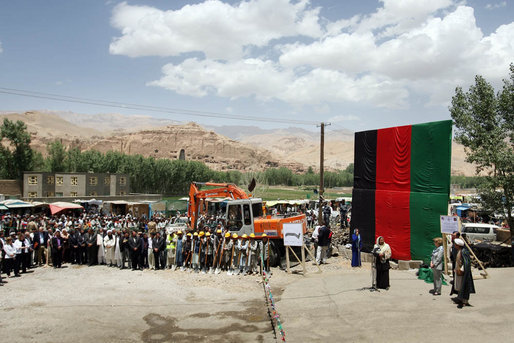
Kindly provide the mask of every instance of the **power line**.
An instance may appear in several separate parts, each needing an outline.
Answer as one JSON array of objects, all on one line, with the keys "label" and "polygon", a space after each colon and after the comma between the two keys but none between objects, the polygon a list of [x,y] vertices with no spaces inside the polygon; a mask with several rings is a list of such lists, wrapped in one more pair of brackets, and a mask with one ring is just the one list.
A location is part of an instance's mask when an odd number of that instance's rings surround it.
[{"label": "power line", "polygon": [[314,126],[318,122],[293,119],[284,119],[268,117],[231,114],[204,111],[190,110],[178,108],[170,108],[128,103],[76,97],[47,93],[10,88],[0,87],[0,93],[28,97],[50,100],[65,102],[85,104],[98,106],[154,112],[192,116],[214,118],[219,118],[233,120],[255,121],[264,122],[281,123],[303,125]]}]

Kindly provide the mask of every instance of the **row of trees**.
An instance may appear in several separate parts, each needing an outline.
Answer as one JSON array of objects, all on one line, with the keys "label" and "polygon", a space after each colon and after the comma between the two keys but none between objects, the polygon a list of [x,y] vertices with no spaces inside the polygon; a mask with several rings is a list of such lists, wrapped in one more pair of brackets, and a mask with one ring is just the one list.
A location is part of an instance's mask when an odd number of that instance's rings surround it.
[{"label": "row of trees", "polygon": [[455,139],[465,147],[466,155],[466,161],[476,165],[476,173],[482,175],[478,190],[485,208],[498,213],[502,213],[507,218],[513,239],[513,264],[514,262],[514,217],[513,213],[514,205],[514,64],[510,64],[510,77],[504,80],[502,89],[496,93],[493,86],[481,76],[476,76],[474,84],[465,92],[460,86],[456,90],[449,109],[456,128]]},{"label": "row of trees", "polygon": [[[218,171],[210,170],[204,163],[192,161],[157,159],[140,155],[128,155],[114,151],[104,153],[94,150],[82,151],[77,147],[66,148],[59,139],[47,144],[47,157],[43,158],[42,154],[33,150],[30,146],[31,139],[26,126],[22,121],[13,122],[5,118],[1,129],[2,139],[4,144],[0,146],[0,177],[6,179],[20,179],[23,171],[35,170],[53,172],[76,172],[121,173],[127,174],[131,177],[132,192],[141,192],[171,194],[184,194],[187,190],[191,181],[201,181],[226,182],[245,185],[253,178],[266,185],[277,185],[298,186],[311,185],[316,187],[319,183],[319,174],[314,172],[311,167],[305,174],[296,174],[286,168],[271,168],[264,171],[245,174],[238,171]],[[325,173],[325,187],[351,186],[353,182],[353,164],[343,171]]]}]

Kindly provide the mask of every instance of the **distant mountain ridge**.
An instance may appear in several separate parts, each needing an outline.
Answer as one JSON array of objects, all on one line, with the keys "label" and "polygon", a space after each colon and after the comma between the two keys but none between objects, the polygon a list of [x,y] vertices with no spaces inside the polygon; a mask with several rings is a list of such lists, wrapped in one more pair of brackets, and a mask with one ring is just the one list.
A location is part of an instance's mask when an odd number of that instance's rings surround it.
[{"label": "distant mountain ridge", "polygon": [[[298,172],[306,171],[309,166],[317,171],[319,164],[319,131],[295,127],[275,129],[265,129],[255,126],[203,126],[193,123],[184,123],[142,115],[131,116],[113,113],[92,115],[58,111],[31,111],[20,113],[3,111],[0,116],[25,122],[32,137],[32,146],[46,155],[46,144],[58,138],[67,146],[75,146],[83,150],[95,149],[104,152],[111,150],[160,158],[177,159],[181,149],[185,150],[187,159],[202,161],[211,168],[218,170],[233,170],[248,171],[283,166]],[[346,168],[354,160],[354,132],[344,129],[331,129],[325,132],[325,165],[327,169],[337,170]],[[456,143],[452,145],[452,175],[474,175],[474,167],[464,161],[465,157],[464,148]]]}]

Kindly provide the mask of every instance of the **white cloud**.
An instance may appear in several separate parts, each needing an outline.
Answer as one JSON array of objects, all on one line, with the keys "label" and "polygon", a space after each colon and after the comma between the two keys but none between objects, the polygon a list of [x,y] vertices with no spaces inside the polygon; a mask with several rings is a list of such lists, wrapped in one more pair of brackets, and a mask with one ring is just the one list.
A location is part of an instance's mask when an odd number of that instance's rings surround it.
[{"label": "white cloud", "polygon": [[491,10],[505,7],[507,6],[507,2],[505,1],[501,1],[503,2],[495,3],[490,3],[486,4],[485,8]]},{"label": "white cloud", "polygon": [[388,37],[407,32],[417,27],[431,17],[438,11],[447,8],[452,5],[452,0],[433,0],[429,1],[409,0],[381,0],[384,5],[375,12],[361,21],[355,29],[359,32],[372,32],[379,29],[378,37]]},{"label": "white cloud", "polygon": [[318,21],[319,9],[311,9],[307,0],[291,3],[287,0],[256,0],[244,1],[235,6],[216,0],[191,5],[187,5],[176,11],[164,11],[148,6],[131,6],[124,2],[114,8],[111,24],[122,32],[122,36],[114,39],[110,46],[110,53],[125,55],[132,57],[145,56],[175,56],[189,52],[203,52],[207,58],[218,59],[236,59],[244,56],[244,48],[248,46],[264,47],[272,40],[292,36],[319,37],[322,33]]},{"label": "white cloud", "polygon": [[[147,84],[166,88],[180,94],[198,97],[213,95],[232,99],[250,97],[263,101],[276,99],[296,106],[311,105],[325,112],[327,104],[350,102],[388,108],[408,108],[410,96],[422,97],[427,105],[442,105],[449,101],[457,85],[468,86],[479,73],[494,83],[504,78],[514,55],[514,22],[499,27],[486,37],[477,25],[473,8],[450,0],[382,0],[383,6],[370,14],[361,14],[332,21],[320,17],[319,10],[306,0],[250,0],[231,5],[215,0],[194,5],[188,5],[176,11],[164,11],[151,7],[120,4],[113,11],[112,24],[123,33],[110,44],[111,53],[135,57],[144,55],[175,56],[190,52],[202,52],[205,57],[185,58],[178,62],[166,64],[162,69],[163,77]],[[252,55],[252,47],[259,47],[260,56]]]},{"label": "white cloud", "polygon": [[336,70],[314,69],[300,76],[290,69],[282,68],[279,64],[269,60],[251,59],[225,63],[211,60],[200,60],[194,59],[188,59],[178,65],[168,64],[163,67],[164,76],[160,79],[149,83],[149,85],[158,86],[175,91],[180,94],[201,97],[210,94],[234,99],[242,97],[253,97],[266,101],[274,98],[293,104],[319,104],[323,102],[351,102],[366,101],[380,107],[398,108],[406,105],[405,101],[408,95],[407,91],[400,85],[390,79],[369,75],[362,77],[352,77]]},{"label": "white cloud", "polygon": [[351,115],[339,115],[332,117],[328,119],[329,122],[334,123],[350,121],[359,121],[360,119],[358,116],[349,114]]}]

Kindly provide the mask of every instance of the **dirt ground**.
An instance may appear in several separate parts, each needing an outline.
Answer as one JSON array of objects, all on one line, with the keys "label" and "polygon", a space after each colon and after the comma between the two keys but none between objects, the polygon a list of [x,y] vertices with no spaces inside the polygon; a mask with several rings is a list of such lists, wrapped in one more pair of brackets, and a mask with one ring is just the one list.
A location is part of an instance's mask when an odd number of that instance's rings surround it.
[{"label": "dirt ground", "polygon": [[[60,270],[46,267],[36,269],[20,278],[10,278],[0,290],[0,336],[12,342],[275,342],[265,301],[263,287],[258,276],[238,276],[199,274],[176,271],[140,271],[120,270],[103,266],[68,266]],[[316,265],[308,264],[308,275],[292,274],[276,269],[270,281],[278,312],[282,320],[288,342],[426,342],[444,340],[475,342],[492,341],[513,342],[510,321],[514,314],[514,296],[511,291],[514,269],[489,269],[490,279],[482,280],[477,273],[475,284],[478,293],[471,295],[470,303],[474,306],[458,309],[450,300],[448,286],[443,286],[443,296],[435,297],[428,293],[432,285],[416,279],[415,271],[390,271],[391,287],[389,291],[371,292],[363,288],[370,285],[370,264],[353,270],[346,259],[338,257],[329,259],[329,264],[322,266],[323,273],[317,273]]]}]

